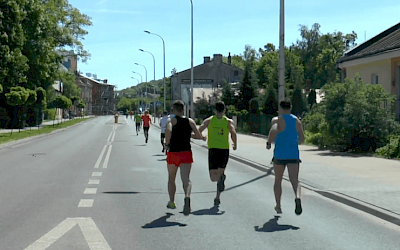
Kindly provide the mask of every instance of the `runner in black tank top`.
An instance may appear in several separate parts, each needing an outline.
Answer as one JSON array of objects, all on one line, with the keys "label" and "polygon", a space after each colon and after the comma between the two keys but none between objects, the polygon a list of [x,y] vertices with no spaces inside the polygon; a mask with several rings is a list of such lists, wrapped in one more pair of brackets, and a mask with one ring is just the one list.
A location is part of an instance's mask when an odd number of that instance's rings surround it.
[{"label": "runner in black tank top", "polygon": [[171,135],[169,152],[180,152],[191,151],[191,146],[190,142],[192,131],[193,131],[188,118],[183,118],[179,116],[174,116],[177,121],[175,125],[173,125]]},{"label": "runner in black tank top", "polygon": [[[167,207],[172,209],[176,208],[175,201],[174,203],[176,188],[175,181],[178,168],[180,168],[181,177],[185,194],[184,205],[183,211],[184,215],[189,215],[190,211],[190,204],[191,182],[189,178],[191,167],[193,160],[190,142],[190,138],[206,140],[199,132],[195,123],[192,119],[183,117],[183,109],[184,105],[182,101],[175,101],[173,105],[173,113],[175,117],[169,120],[166,127],[166,135],[167,164],[169,177],[168,184],[168,189],[170,200],[167,205]],[[193,130],[194,134],[191,134]]]}]

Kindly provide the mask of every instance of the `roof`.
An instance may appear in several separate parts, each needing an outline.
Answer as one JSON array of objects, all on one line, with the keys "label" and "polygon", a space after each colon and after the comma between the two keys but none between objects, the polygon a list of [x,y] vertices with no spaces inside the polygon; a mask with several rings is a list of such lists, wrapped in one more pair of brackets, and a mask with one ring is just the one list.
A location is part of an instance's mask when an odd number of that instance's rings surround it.
[{"label": "roof", "polygon": [[[203,65],[212,64],[214,63],[214,60],[211,60],[211,61],[204,63],[198,65],[193,67],[193,69],[199,68],[205,66]],[[239,71],[243,71],[243,70],[231,64],[225,63],[226,62],[222,62],[219,64],[232,67],[238,69]],[[191,68],[184,70],[176,73],[176,74],[170,76],[173,77],[177,75],[191,70]]]},{"label": "roof", "polygon": [[345,55],[338,60],[339,63],[356,59],[363,58],[383,53],[388,52],[395,50],[400,50],[400,23],[399,23],[386,30],[374,37],[365,42],[349,51],[345,53]]}]

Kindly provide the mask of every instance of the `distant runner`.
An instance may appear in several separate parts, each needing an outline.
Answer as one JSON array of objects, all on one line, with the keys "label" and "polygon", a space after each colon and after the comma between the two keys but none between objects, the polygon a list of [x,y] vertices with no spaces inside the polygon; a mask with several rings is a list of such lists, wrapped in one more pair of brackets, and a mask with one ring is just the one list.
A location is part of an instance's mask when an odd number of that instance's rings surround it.
[{"label": "distant runner", "polygon": [[191,210],[190,205],[190,196],[192,185],[189,177],[193,160],[190,141],[191,138],[198,139],[205,139],[198,130],[195,123],[192,119],[183,116],[184,104],[182,101],[175,101],[173,105],[173,112],[175,116],[169,119],[166,128],[166,137],[167,163],[169,177],[168,182],[168,189],[170,200],[167,205],[167,208],[176,209],[175,198],[176,186],[175,181],[178,168],[180,168],[181,179],[183,183],[183,188],[185,193],[183,214],[188,216]]},{"label": "distant runner", "polygon": [[160,120],[159,124],[161,128],[161,143],[163,147],[162,152],[165,152],[165,133],[166,127],[168,120],[170,117],[174,117],[174,115],[168,115],[168,112],[166,111],[163,112],[163,116]]},{"label": "distant runner", "polygon": [[237,136],[233,121],[225,116],[225,106],[224,102],[220,101],[215,104],[216,114],[206,119],[200,127],[199,130],[201,134],[207,127],[208,131],[208,144],[209,152],[208,156],[209,164],[209,170],[210,178],[212,182],[217,182],[217,194],[214,200],[214,205],[220,205],[220,196],[221,192],[225,190],[225,181],[226,177],[225,172],[229,157],[229,133],[231,134],[231,138],[233,142],[233,150],[236,150],[237,146]]},{"label": "distant runner", "polygon": [[144,113],[144,114],[141,118],[141,119],[143,122],[143,129],[145,138],[145,142],[148,143],[148,136],[150,125],[151,123],[152,125],[151,118],[149,115],[149,111],[147,109]]},{"label": "distant runner", "polygon": [[141,119],[141,115],[139,111],[138,114],[137,112],[135,116],[136,130],[138,136],[139,131],[140,133]]},{"label": "distant runner", "polygon": [[132,109],[129,113],[131,119],[132,119],[133,113]]},{"label": "distant runner", "polygon": [[300,158],[299,157],[299,150],[298,145],[304,142],[304,135],[302,123],[297,117],[291,114],[292,105],[289,99],[286,98],[279,102],[279,116],[274,118],[272,122],[272,126],[268,136],[267,147],[268,151],[271,147],[271,143],[275,141],[274,155],[272,160],[274,165],[275,178],[274,191],[276,203],[275,209],[278,214],[282,213],[281,204],[281,196],[282,192],[281,183],[286,165],[288,168],[289,178],[295,194],[295,213],[299,216],[302,212],[301,202],[297,191],[299,182],[298,179]]}]

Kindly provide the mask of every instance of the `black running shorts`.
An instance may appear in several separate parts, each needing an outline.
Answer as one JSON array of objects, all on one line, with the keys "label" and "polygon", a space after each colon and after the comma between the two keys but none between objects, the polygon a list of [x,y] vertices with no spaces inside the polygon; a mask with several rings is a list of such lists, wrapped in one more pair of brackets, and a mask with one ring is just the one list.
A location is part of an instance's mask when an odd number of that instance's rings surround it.
[{"label": "black running shorts", "polygon": [[148,132],[149,131],[149,127],[147,127],[143,126],[143,131],[146,132],[147,131]]},{"label": "black running shorts", "polygon": [[301,163],[301,160],[299,159],[279,159],[273,158],[272,161],[274,163],[277,165],[282,165],[286,166],[287,164],[300,163]]},{"label": "black running shorts", "polygon": [[209,148],[209,153],[208,157],[209,163],[209,170],[216,170],[219,168],[226,168],[228,162],[229,156],[229,149],[223,149],[211,148],[210,150]]},{"label": "black running shorts", "polygon": [[165,138],[165,133],[161,133],[161,140],[164,140]]}]

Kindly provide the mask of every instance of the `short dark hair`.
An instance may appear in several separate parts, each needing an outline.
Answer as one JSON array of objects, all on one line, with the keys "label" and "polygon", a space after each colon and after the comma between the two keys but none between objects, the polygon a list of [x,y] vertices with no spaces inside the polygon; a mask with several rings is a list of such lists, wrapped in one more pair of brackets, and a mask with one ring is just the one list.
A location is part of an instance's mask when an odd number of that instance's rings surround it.
[{"label": "short dark hair", "polygon": [[282,109],[287,110],[288,110],[292,108],[292,104],[290,100],[291,99],[285,98],[279,102],[279,105]]},{"label": "short dark hair", "polygon": [[179,100],[178,100],[174,102],[173,105],[173,109],[179,112],[182,112],[184,108],[184,104],[183,101]]},{"label": "short dark hair", "polygon": [[163,115],[168,115],[168,113],[169,112],[165,111],[164,110]]},{"label": "short dark hair", "polygon": [[222,101],[218,101],[215,105],[215,110],[216,108],[217,112],[223,112],[225,109],[225,103]]}]

